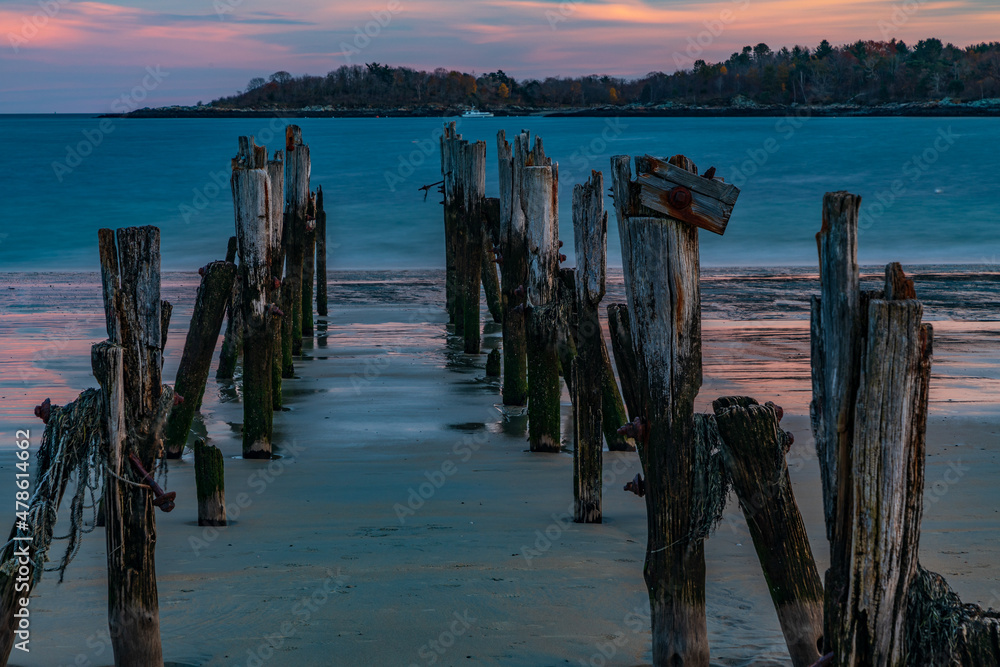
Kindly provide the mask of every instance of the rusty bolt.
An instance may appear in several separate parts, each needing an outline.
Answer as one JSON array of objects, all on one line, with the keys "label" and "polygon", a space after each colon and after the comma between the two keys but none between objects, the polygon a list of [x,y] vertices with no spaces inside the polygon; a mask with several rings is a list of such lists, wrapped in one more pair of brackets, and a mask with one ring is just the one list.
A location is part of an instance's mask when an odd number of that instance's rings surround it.
[{"label": "rusty bolt", "polygon": [[205,276],[208,264],[204,266],[199,268],[198,270],[198,274],[203,277]]},{"label": "rusty bolt", "polygon": [[283,311],[275,304],[271,303],[268,307],[268,311],[272,316],[279,317],[283,317],[284,315]]},{"label": "rusty bolt", "polygon": [[558,243],[558,247],[563,247],[564,243],[562,240],[559,240]]},{"label": "rusty bolt", "polygon": [[47,425],[51,415],[51,400],[47,397],[43,403],[34,408],[34,412],[35,416],[41,419]]},{"label": "rusty bolt", "polygon": [[644,497],[645,494],[644,481],[641,474],[637,473],[632,481],[626,483],[623,490],[631,492],[640,497]]},{"label": "rusty bolt", "polygon": [[178,393],[175,392],[173,396],[173,405],[175,406],[184,403],[184,397]]},{"label": "rusty bolt", "polygon": [[281,288],[281,281],[278,277],[273,277],[272,280],[273,289],[277,290]]},{"label": "rusty bolt", "polygon": [[515,297],[520,298],[524,298],[526,295],[526,290],[523,284],[514,289],[514,293]]},{"label": "rusty bolt", "polygon": [[769,401],[765,403],[765,407],[771,407],[774,411],[779,422],[783,419],[783,411],[782,407],[775,404],[774,402]]},{"label": "rusty bolt", "polygon": [[638,417],[634,421],[624,425],[617,430],[618,434],[637,440],[644,441],[648,436],[648,424],[645,419]]},{"label": "rusty bolt", "polygon": [[170,512],[175,506],[174,500],[176,497],[176,492],[165,493],[161,487],[156,483],[154,478],[145,470],[140,461],[134,454],[130,453],[129,459],[133,467],[142,477],[145,482],[149,485],[155,496],[153,504],[165,512]]},{"label": "rusty bolt", "polygon": [[667,195],[667,203],[674,209],[682,210],[690,206],[692,199],[691,191],[687,188],[679,185],[673,188]]},{"label": "rusty bolt", "polygon": [[793,433],[789,431],[785,431],[786,441],[787,447],[791,447],[794,443],[795,438]]},{"label": "rusty bolt", "polygon": [[710,180],[714,179],[716,171],[716,167],[709,167],[702,176],[702,177]]},{"label": "rusty bolt", "polygon": [[564,262],[567,260],[567,256],[564,254],[559,254],[559,262]]}]

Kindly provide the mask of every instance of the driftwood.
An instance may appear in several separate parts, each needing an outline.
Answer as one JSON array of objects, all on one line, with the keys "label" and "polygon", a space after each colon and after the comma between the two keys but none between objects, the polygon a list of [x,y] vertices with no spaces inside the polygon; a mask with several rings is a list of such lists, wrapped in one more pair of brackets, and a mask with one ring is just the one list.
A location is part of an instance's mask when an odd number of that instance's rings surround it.
[{"label": "driftwood", "polygon": [[503,405],[508,406],[523,406],[527,404],[527,382],[526,319],[525,307],[528,270],[524,212],[521,206],[521,188],[524,167],[527,160],[528,135],[524,132],[516,137],[513,148],[505,139],[505,133],[501,130],[497,137],[500,194],[499,201],[500,211],[499,254],[496,259],[501,268],[501,293],[503,320],[502,332],[503,348]]},{"label": "driftwood", "polygon": [[194,448],[196,489],[198,506],[198,526],[227,526],[224,486],[224,459],[220,449],[197,439]]},{"label": "driftwood", "polygon": [[[235,368],[242,351],[242,309],[240,305],[240,290],[239,269],[237,269],[237,278],[234,282],[232,291],[226,304],[226,327],[220,354],[216,376],[216,380],[229,380],[233,379]],[[226,256],[226,262],[237,263],[238,247],[236,235],[229,238]]]},{"label": "driftwood", "polygon": [[105,497],[109,598],[109,624],[116,665],[163,665],[154,556],[156,539],[153,494],[129,461],[133,455],[145,470],[151,470],[161,447],[162,428],[173,401],[172,391],[161,384],[164,337],[160,281],[159,229],[152,227],[118,229],[116,251],[113,231],[99,230],[104,291],[113,307],[117,323],[109,328],[109,341],[93,346],[92,359],[95,375],[103,388],[109,450],[109,471],[105,478]]},{"label": "driftwood", "polygon": [[272,371],[274,347],[274,328],[279,320],[279,310],[268,300],[274,287],[271,272],[271,238],[270,181],[266,169],[266,149],[254,145],[252,138],[240,137],[240,151],[233,161],[232,186],[236,226],[241,259],[242,299],[245,344],[243,382],[244,423],[243,428],[243,457],[248,458],[269,458],[271,454],[273,407],[272,389],[273,385]]},{"label": "driftwood", "polygon": [[291,377],[293,372],[289,367],[292,356],[301,354],[303,329],[303,276],[305,256],[305,241],[308,208],[310,200],[310,177],[311,167],[309,146],[302,143],[301,127],[290,125],[286,127],[284,195],[286,223],[283,238],[285,249],[285,279],[290,285],[289,315],[291,322],[288,332],[283,331],[283,336],[286,340],[283,345],[289,345],[290,351],[283,365],[283,377]]},{"label": "driftwood", "polygon": [[561,328],[557,294],[559,263],[558,228],[558,168],[544,154],[541,139],[537,137],[529,159],[531,165],[523,168],[521,188],[521,206],[524,212],[528,262],[527,298],[530,305],[527,326],[528,400],[529,449],[535,452],[556,452],[560,450],[560,409],[561,389],[559,375],[558,339]]},{"label": "driftwood", "polygon": [[187,440],[196,407],[200,405],[225,312],[226,304],[231,295],[236,275],[236,266],[228,262],[212,262],[200,271],[203,277],[197,293],[190,326],[177,373],[174,389],[183,399],[171,412],[166,429],[165,454],[167,458],[180,458]]},{"label": "driftwood", "polygon": [[714,401],[713,405],[723,445],[722,450],[727,470],[749,528],[794,666],[807,667],[819,660],[823,639],[823,609],[824,593],[801,515],[796,504],[785,460],[789,437],[779,428],[780,411],[771,405],[761,406],[754,399],[745,397],[725,397]]},{"label": "driftwood", "polygon": [[[628,307],[608,308],[613,317],[627,314],[631,341],[623,341],[621,322],[612,321],[612,337],[627,402],[636,419],[624,430],[635,438],[645,477],[644,488],[648,526],[644,577],[649,591],[654,664],[707,666],[709,658],[705,609],[705,568],[703,540],[720,515],[725,501],[725,485],[717,455],[718,437],[713,418],[694,414],[693,405],[701,383],[700,295],[697,229],[685,222],[658,215],[640,204],[640,185],[632,181],[628,156],[612,157],[613,192],[622,246],[623,267]],[[681,155],[670,159],[670,163],[696,174],[695,166]],[[631,349],[627,354],[617,354],[622,347]]]}]

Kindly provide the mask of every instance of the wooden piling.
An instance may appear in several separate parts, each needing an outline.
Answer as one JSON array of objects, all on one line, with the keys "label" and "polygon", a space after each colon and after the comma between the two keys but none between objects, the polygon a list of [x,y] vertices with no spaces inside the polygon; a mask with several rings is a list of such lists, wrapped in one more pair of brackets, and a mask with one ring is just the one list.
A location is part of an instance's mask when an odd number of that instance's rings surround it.
[{"label": "wooden piling", "polygon": [[204,267],[202,281],[198,289],[191,321],[177,373],[174,389],[184,400],[172,408],[167,424],[164,447],[166,458],[180,458],[187,440],[196,407],[200,405],[225,312],[226,304],[229,300],[236,275],[236,266],[228,262],[213,262]]},{"label": "wooden piling", "polygon": [[267,170],[271,193],[269,198],[270,212],[269,226],[270,230],[270,251],[271,257],[269,295],[269,301],[277,306],[280,312],[279,319],[273,326],[272,359],[272,403],[275,410],[279,410],[283,404],[282,383],[282,374],[284,361],[283,348],[282,322],[288,306],[282,295],[282,274],[284,263],[284,246],[283,242],[284,228],[284,170],[283,151],[275,151],[273,159],[267,161]]},{"label": "wooden piling", "polygon": [[505,134],[502,129],[497,136],[499,176],[500,236],[501,298],[503,318],[502,334],[503,348],[503,381],[502,398],[504,406],[523,406],[527,404],[526,293],[528,278],[524,212],[521,205],[521,187],[527,156],[528,135],[524,132],[516,137],[513,148],[505,139]]},{"label": "wooden piling", "polygon": [[573,219],[576,259],[575,294],[577,325],[576,355],[572,363],[575,420],[574,449],[574,521],[584,523],[600,523],[602,519],[603,390],[605,383],[605,369],[601,352],[606,349],[598,309],[605,292],[607,217],[603,204],[603,174],[594,170],[586,184],[577,184],[573,190]]},{"label": "wooden piling", "polygon": [[789,437],[779,427],[780,416],[772,405],[760,406],[754,399],[746,397],[724,397],[712,402],[722,441],[722,453],[755,547],[794,667],[809,667],[820,659],[823,639],[823,589],[801,515],[796,504],[785,459]]},{"label": "wooden piling", "polygon": [[532,154],[532,165],[523,168],[522,194],[528,255],[528,272],[527,295],[531,307],[528,316],[527,333],[529,447],[532,452],[558,452],[560,448],[560,411],[561,391],[559,375],[558,339],[560,328],[557,295],[557,279],[559,267],[557,196],[558,174],[550,159],[545,158],[540,139],[536,137],[536,147]]},{"label": "wooden piling", "polygon": [[466,228],[463,269],[464,289],[463,293],[464,341],[464,351],[468,354],[479,354],[481,344],[481,323],[480,316],[482,263],[484,251],[485,197],[485,170],[486,148],[485,141],[463,146],[462,154],[464,183],[462,189],[465,198],[462,213],[462,218]]},{"label": "wooden piling", "polygon": [[227,525],[224,484],[224,460],[221,450],[199,439],[195,441],[194,450],[196,487],[198,510],[198,526],[223,526]]},{"label": "wooden piling", "polygon": [[272,383],[272,361],[274,342],[274,328],[278,319],[274,304],[267,302],[273,285],[271,274],[271,237],[270,182],[266,169],[266,150],[253,144],[252,138],[240,137],[240,151],[233,161],[232,186],[237,235],[242,263],[242,298],[245,344],[243,382],[244,421],[243,430],[243,458],[270,458],[273,412]]},{"label": "wooden piling", "polygon": [[306,222],[303,239],[302,303],[302,337],[311,338],[314,333],[314,320],[313,315],[314,297],[315,261],[316,214],[318,202],[315,195],[311,195],[307,207]]},{"label": "wooden piling", "polygon": [[495,248],[499,248],[500,242],[499,230],[500,224],[500,198],[485,198],[484,219],[485,228],[483,236],[483,248],[481,278],[489,312],[494,322],[503,323],[503,310],[501,300],[500,280],[498,275]]},{"label": "wooden piling", "polygon": [[440,139],[441,155],[441,168],[443,179],[442,189],[443,199],[446,269],[446,308],[449,315],[449,323],[458,326],[456,318],[458,304],[456,296],[458,288],[455,241],[458,212],[458,202],[454,192],[457,176],[457,167],[456,144],[462,139],[456,130],[456,123],[452,121],[445,125],[445,129]]},{"label": "wooden piling", "polygon": [[[301,127],[290,125],[286,127],[285,164],[285,213],[287,220],[284,237],[286,253],[286,278],[291,286],[290,314],[291,326],[287,335],[292,357],[301,354],[303,329],[303,276],[305,256],[305,239],[307,219],[307,210],[310,200],[310,175],[311,167],[309,146],[302,143]],[[290,377],[286,362],[283,377]]]},{"label": "wooden piling", "polygon": [[326,229],[327,215],[324,207],[322,186],[317,186],[317,205],[315,238],[316,284],[316,311],[318,315],[326,317],[328,313],[327,259],[326,240],[327,231]]},{"label": "wooden piling", "polygon": [[157,454],[162,425],[172,402],[172,391],[161,384],[163,335],[160,278],[159,229],[152,227],[118,229],[116,250],[114,233],[110,230],[99,230],[104,292],[114,306],[116,324],[109,328],[109,341],[95,345],[92,354],[93,370],[104,392],[107,427],[110,442],[109,471],[105,478],[105,499],[108,570],[109,628],[116,665],[163,665],[159,628],[158,601],[155,573],[155,519],[151,492],[127,461],[133,454],[146,470],[152,470]]},{"label": "wooden piling", "polygon": [[[632,396],[638,416],[632,427],[645,476],[648,535],[644,576],[650,596],[654,664],[707,667],[709,659],[705,605],[705,569],[703,540],[713,516],[708,508],[719,507],[719,484],[704,484],[711,476],[706,469],[708,457],[705,451],[707,419],[696,417],[692,408],[702,380],[701,355],[699,265],[697,228],[642,207],[638,201],[639,185],[632,181],[628,156],[612,157],[613,189],[621,242],[634,368],[624,372],[636,384],[624,393]],[[696,174],[693,163],[678,155],[670,162]]]},{"label": "wooden piling", "polygon": [[485,371],[486,370],[486,377],[500,377],[501,373],[501,354],[499,348],[495,348],[488,354]]},{"label": "wooden piling", "polygon": [[[232,380],[236,365],[242,350],[242,309],[240,305],[240,289],[239,269],[237,269],[237,277],[234,281],[232,291],[226,305],[226,327],[220,354],[216,376],[216,380]],[[236,235],[229,238],[226,256],[226,262],[237,263],[238,248]]]}]

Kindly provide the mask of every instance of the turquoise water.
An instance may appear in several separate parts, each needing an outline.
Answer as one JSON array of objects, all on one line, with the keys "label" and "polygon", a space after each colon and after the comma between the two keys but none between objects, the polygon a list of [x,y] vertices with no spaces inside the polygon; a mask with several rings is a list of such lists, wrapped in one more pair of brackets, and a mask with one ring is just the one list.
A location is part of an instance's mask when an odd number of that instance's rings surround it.
[{"label": "turquoise water", "polygon": [[[703,170],[710,166],[743,190],[724,238],[702,232],[702,259],[709,266],[814,266],[822,196],[825,191],[845,189],[863,195],[859,257],[862,263],[931,263],[1000,265],[996,157],[1000,142],[1000,121],[987,118],[622,118],[490,118],[459,122],[464,138],[487,141],[487,195],[497,195],[495,135],[502,127],[510,136],[524,127],[543,137],[547,153],[560,163],[560,230],[572,264],[571,189],[594,169],[606,170],[614,154],[687,154]],[[97,264],[97,228],[149,224],[161,227],[164,269],[191,270],[222,255],[233,226],[228,177],[239,134],[252,134],[272,150],[282,147],[284,120],[279,118],[216,120],[178,119],[100,119],[83,115],[0,116],[0,131],[7,140],[8,157],[0,168],[5,193],[0,200],[0,271],[95,270]],[[443,266],[442,212],[435,192],[425,200],[418,188],[440,179],[438,144],[443,118],[389,119],[297,119],[313,156],[312,183],[325,189],[330,231],[329,265],[333,269],[437,268]],[[609,223],[609,265],[621,265],[614,214]]]}]

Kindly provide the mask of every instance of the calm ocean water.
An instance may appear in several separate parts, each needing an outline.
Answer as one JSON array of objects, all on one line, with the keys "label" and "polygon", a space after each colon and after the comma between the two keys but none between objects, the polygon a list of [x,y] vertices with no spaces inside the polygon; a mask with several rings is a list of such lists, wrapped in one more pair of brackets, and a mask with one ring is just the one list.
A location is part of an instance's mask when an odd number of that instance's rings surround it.
[{"label": "calm ocean water", "polygon": [[[607,173],[610,155],[649,153],[667,156],[682,152],[743,189],[725,238],[702,232],[702,258],[707,266],[815,266],[822,193],[843,188],[863,195],[860,261],[875,264],[898,259],[906,264],[984,264],[993,272],[1000,263],[1000,225],[996,225],[1000,176],[993,167],[1000,142],[1000,122],[994,119],[880,118],[792,118],[565,119],[503,118],[464,120],[459,127],[465,138],[488,142],[487,195],[497,195],[495,134],[502,127],[510,136],[523,127],[543,137],[547,153],[560,163],[561,232],[572,263],[571,188],[596,168]],[[151,224],[161,227],[164,269],[191,270],[222,255],[234,225],[227,177],[239,134],[253,134],[273,151],[282,145],[285,119],[207,120],[102,120],[86,115],[0,116],[0,129],[13,153],[0,167],[4,191],[0,224],[0,271],[96,270],[98,228]],[[298,119],[313,159],[312,184],[324,186],[330,222],[331,269],[437,268],[443,266],[442,212],[435,192],[425,200],[418,187],[440,180],[438,141],[444,119]],[[609,225],[609,264],[621,265],[614,219]]]}]

